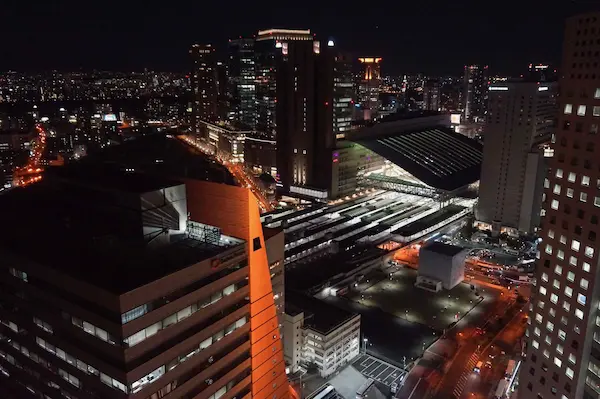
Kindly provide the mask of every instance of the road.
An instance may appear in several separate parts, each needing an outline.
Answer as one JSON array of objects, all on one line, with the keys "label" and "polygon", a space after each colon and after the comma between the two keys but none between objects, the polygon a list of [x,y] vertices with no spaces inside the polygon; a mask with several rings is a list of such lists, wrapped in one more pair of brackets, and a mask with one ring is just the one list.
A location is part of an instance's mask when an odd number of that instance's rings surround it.
[{"label": "road", "polygon": [[213,158],[227,168],[228,170],[234,177],[240,186],[250,189],[256,199],[261,210],[261,212],[267,212],[273,210],[273,207],[266,197],[261,188],[258,186],[253,177],[246,173],[242,165],[238,163],[234,163],[213,154],[208,146],[185,135],[178,136],[178,138],[190,146],[195,150],[200,152]]},{"label": "road", "polygon": [[36,183],[42,179],[43,168],[40,167],[40,162],[46,148],[46,131],[43,126],[38,124],[36,128],[38,135],[34,142],[28,162],[24,167],[15,169],[13,176],[13,185],[21,187]]}]

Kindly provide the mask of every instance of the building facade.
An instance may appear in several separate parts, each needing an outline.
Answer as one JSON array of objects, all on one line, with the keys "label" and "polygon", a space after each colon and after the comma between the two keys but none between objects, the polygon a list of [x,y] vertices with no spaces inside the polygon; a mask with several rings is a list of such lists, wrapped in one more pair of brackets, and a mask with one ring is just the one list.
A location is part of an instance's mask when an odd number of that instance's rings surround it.
[{"label": "building facade", "polygon": [[377,114],[381,105],[379,97],[382,82],[381,73],[381,64],[382,58],[378,57],[362,57],[358,59],[361,67],[358,86],[358,102],[365,111],[365,120],[373,119]]},{"label": "building facade", "polygon": [[528,233],[534,232],[540,222],[541,203],[544,179],[546,175],[547,160],[544,156],[542,145],[550,142],[552,136],[555,132],[558,88],[556,83],[548,82],[542,83],[534,81],[517,81],[492,84],[489,88],[489,107],[484,136],[484,153],[479,190],[479,199],[476,211],[477,220],[485,223],[494,233],[505,232],[515,235],[519,232]]},{"label": "building facade", "polygon": [[[287,398],[290,394],[287,381],[265,246],[258,210],[249,190],[221,184],[194,181],[184,185],[130,173],[96,175],[68,170],[46,183],[3,196],[2,204],[34,210],[17,214],[13,220],[33,219],[41,226],[52,225],[56,234],[39,243],[39,251],[33,253],[27,249],[28,232],[24,229],[12,231],[11,238],[3,239],[0,291],[0,392],[2,397],[131,398],[186,397],[203,398]],[[40,202],[53,205],[53,213],[34,205]]]},{"label": "building facade", "polygon": [[238,39],[230,40],[228,48],[229,52],[228,69],[229,73],[230,109],[228,118],[232,123],[242,125],[241,127],[245,129],[255,129],[257,123],[256,108],[256,79],[255,56],[254,46],[255,40],[252,38],[242,38]]},{"label": "building facade", "polygon": [[217,61],[214,47],[208,44],[206,45],[194,44],[190,51],[193,63],[193,67],[191,75],[192,105],[192,120],[191,125],[194,133],[199,131],[199,120],[214,122],[218,119],[218,96],[217,73]]},{"label": "building facade", "polygon": [[464,67],[462,102],[462,106],[465,120],[472,122],[485,117],[488,91],[488,66],[476,65],[469,65]]},{"label": "building facade", "polygon": [[600,13],[571,16],[566,24],[560,84],[561,91],[554,156],[550,161],[550,171],[544,195],[540,251],[537,267],[535,294],[531,299],[526,354],[519,377],[519,398],[535,398],[586,399],[597,398],[600,394],[600,332],[597,319],[599,298],[598,221],[600,217],[600,176],[598,159],[600,112],[600,75],[594,65],[597,61]]},{"label": "building facade", "polygon": [[440,84],[439,80],[435,79],[430,79],[425,82],[423,90],[423,109],[433,111],[439,111],[441,107],[440,100],[441,102]]}]

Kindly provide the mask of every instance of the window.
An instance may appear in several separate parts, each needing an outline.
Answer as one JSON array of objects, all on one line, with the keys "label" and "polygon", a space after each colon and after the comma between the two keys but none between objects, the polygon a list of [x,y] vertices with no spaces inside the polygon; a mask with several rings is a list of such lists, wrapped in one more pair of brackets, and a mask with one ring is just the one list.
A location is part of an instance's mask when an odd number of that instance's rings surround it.
[{"label": "window", "polygon": [[567,367],[566,371],[565,372],[566,375],[571,379],[573,379],[574,375],[574,374],[573,370]]},{"label": "window", "polygon": [[595,91],[594,95],[594,99],[600,99],[600,88],[596,88]]},{"label": "window", "polygon": [[583,262],[582,267],[582,269],[586,272],[590,272],[591,268],[590,264],[586,262]]},{"label": "window", "polygon": [[550,301],[555,304],[557,304],[557,303],[559,299],[557,295],[553,293],[552,295],[551,293]]},{"label": "window", "polygon": [[545,340],[546,344],[551,345],[551,339],[549,335],[548,334],[545,338]]},{"label": "window", "polygon": [[580,242],[576,240],[572,240],[571,247],[571,249],[575,251],[579,251],[580,247]]},{"label": "window", "polygon": [[553,239],[555,235],[554,230],[549,230],[548,233],[548,237]]},{"label": "window", "polygon": [[553,189],[553,193],[557,195],[560,195],[561,191],[561,186],[559,184],[555,184]]},{"label": "window", "polygon": [[572,172],[570,172],[568,177],[568,181],[571,182],[575,182],[576,180],[576,173]]},{"label": "window", "polygon": [[546,329],[551,332],[554,330],[554,324],[552,322],[548,321],[546,324]]},{"label": "window", "polygon": [[589,133],[593,135],[597,134],[598,132],[598,124],[591,124]]},{"label": "window", "polygon": [[257,250],[261,249],[261,244],[260,237],[257,237],[253,239],[253,251],[257,251]]},{"label": "window", "polygon": [[586,112],[586,105],[579,105],[577,109],[577,115],[580,116],[585,116]]},{"label": "window", "polygon": [[567,280],[571,282],[574,282],[575,274],[573,272],[569,271],[567,274]]},{"label": "window", "polygon": [[551,208],[555,210],[558,210],[559,206],[559,201],[555,199],[553,199],[551,203]]},{"label": "window", "polygon": [[547,291],[545,287],[541,286],[540,285],[539,291],[542,295],[546,295]]},{"label": "window", "polygon": [[547,282],[548,282],[548,277],[547,273],[543,273],[541,279],[542,277],[542,281]]},{"label": "window", "polygon": [[583,202],[587,202],[587,193],[583,192],[581,192],[580,195],[580,201]]},{"label": "window", "polygon": [[542,314],[537,313],[536,314],[535,318],[536,322],[541,323],[542,323],[543,319],[541,315]]},{"label": "window", "polygon": [[583,278],[580,281],[580,287],[585,290],[587,290],[589,286],[589,281],[587,279]]},{"label": "window", "polygon": [[552,246],[549,244],[547,244],[545,248],[545,252],[548,254],[552,254]]},{"label": "window", "polygon": [[566,236],[562,235],[561,234],[559,241],[560,239],[560,243],[562,244],[566,244],[567,240],[566,242]]},{"label": "window", "polygon": [[586,257],[592,258],[594,255],[594,248],[587,246],[586,245],[584,253]]},{"label": "window", "polygon": [[567,297],[571,298],[573,293],[573,289],[571,287],[567,286],[566,288],[565,286],[565,290],[564,292]]},{"label": "window", "polygon": [[12,275],[20,279],[25,282],[28,282],[28,277],[27,273],[14,268],[10,268],[9,271]]},{"label": "window", "polygon": [[573,256],[570,256],[569,260],[569,264],[573,266],[576,266],[577,264],[577,258]]},{"label": "window", "polygon": [[577,297],[577,302],[582,305],[585,305],[586,303],[586,296],[582,294],[579,293]]},{"label": "window", "polygon": [[563,170],[561,169],[557,169],[556,172],[555,176],[558,178],[562,178],[563,176]]},{"label": "window", "polygon": [[594,204],[596,207],[600,207],[600,197],[594,197]]},{"label": "window", "polygon": [[554,359],[554,364],[559,367],[563,366],[562,365],[562,361],[556,357]]},{"label": "window", "polygon": [[567,194],[566,192],[567,197],[572,198],[573,198],[574,193],[574,189],[570,188],[567,188]]},{"label": "window", "polygon": [[562,330],[559,330],[558,333],[558,337],[563,341],[567,340],[566,339],[566,332]]},{"label": "window", "polygon": [[581,183],[582,186],[589,186],[590,182],[590,177],[588,176],[582,176]]},{"label": "window", "polygon": [[565,114],[572,114],[573,106],[572,104],[565,104],[564,113]]},{"label": "window", "polygon": [[539,344],[538,341],[534,340],[533,339],[533,344],[532,342],[533,347],[537,349],[539,348]]},{"label": "window", "polygon": [[555,273],[558,275],[562,275],[562,266],[558,265],[556,265],[555,268]]},{"label": "window", "polygon": [[559,249],[557,252],[557,258],[561,260],[564,260],[564,255],[565,257],[564,251]]},{"label": "window", "polygon": [[568,312],[570,311],[570,307],[571,307],[569,302],[565,301],[563,303],[563,309],[564,309]]},{"label": "window", "polygon": [[600,116],[600,106],[594,106],[593,109],[593,116]]},{"label": "window", "polygon": [[553,282],[553,286],[555,289],[559,289],[560,287],[560,282],[556,279],[555,278]]},{"label": "window", "polygon": [[571,353],[568,358],[569,362],[573,364],[576,364],[576,357]]}]

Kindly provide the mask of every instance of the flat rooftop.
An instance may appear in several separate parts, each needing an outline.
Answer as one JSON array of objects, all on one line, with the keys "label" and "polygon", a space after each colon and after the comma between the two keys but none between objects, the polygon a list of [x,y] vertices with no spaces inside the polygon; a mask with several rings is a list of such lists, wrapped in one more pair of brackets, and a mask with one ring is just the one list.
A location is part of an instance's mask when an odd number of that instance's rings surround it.
[{"label": "flat rooftop", "polygon": [[425,250],[448,256],[454,256],[465,250],[461,247],[435,241],[428,244],[420,250]]},{"label": "flat rooftop", "polygon": [[299,310],[305,312],[304,322],[304,326],[312,329],[322,334],[326,335],[330,333],[338,327],[355,317],[359,313],[353,313],[313,297],[299,293],[290,291],[286,291],[285,298],[286,313],[288,313],[288,305],[292,309],[289,311],[298,313]]},{"label": "flat rooftop", "polygon": [[[148,244],[152,237],[145,236],[142,227],[147,213],[122,205],[111,196],[102,195],[102,191],[82,190],[77,185],[72,192],[68,186],[55,185],[45,179],[40,183],[12,190],[0,196],[0,209],[9,210],[3,213],[3,227],[0,231],[0,246],[9,252],[39,264],[48,266],[67,275],[116,294],[122,294],[214,256],[236,246],[245,245],[236,239],[229,244],[211,243],[181,234],[171,234],[168,239],[157,233],[156,238],[166,242]],[[174,228],[179,228],[179,215],[165,212],[166,223]],[[154,184],[145,177],[132,185],[144,188],[161,186],[159,178]]]}]

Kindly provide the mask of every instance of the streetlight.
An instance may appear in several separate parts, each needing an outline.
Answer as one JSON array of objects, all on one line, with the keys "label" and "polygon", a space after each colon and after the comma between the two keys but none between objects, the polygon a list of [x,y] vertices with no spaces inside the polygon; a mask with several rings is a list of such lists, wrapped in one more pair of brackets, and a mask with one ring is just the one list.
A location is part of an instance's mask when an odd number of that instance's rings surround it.
[{"label": "streetlight", "polygon": [[368,340],[365,336],[365,338],[363,338],[364,348],[364,354],[368,353],[367,352],[367,344]]}]

